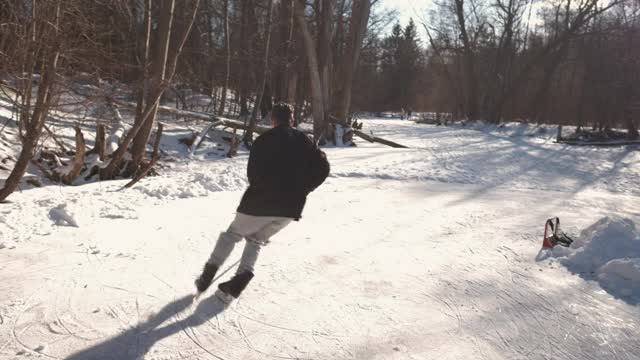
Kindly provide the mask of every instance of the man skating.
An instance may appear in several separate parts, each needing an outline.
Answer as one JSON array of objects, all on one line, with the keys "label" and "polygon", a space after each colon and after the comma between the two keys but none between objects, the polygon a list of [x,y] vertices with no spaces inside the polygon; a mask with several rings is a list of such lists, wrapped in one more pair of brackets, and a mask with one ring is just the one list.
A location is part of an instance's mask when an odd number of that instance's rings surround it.
[{"label": "man skating", "polygon": [[278,103],[273,106],[271,114],[272,129],[257,138],[251,148],[247,169],[249,185],[242,199],[235,218],[226,232],[222,232],[209,259],[206,263],[202,273],[195,283],[199,292],[204,292],[210,285],[216,273],[231,253],[235,245],[244,238],[246,241],[238,269],[234,277],[230,280],[219,284],[219,290],[237,299],[254,276],[254,267],[262,247],[268,243],[270,238],[285,227],[293,220],[299,220],[306,201],[306,196],[324,182],[329,172],[329,164],[324,153],[303,133],[291,127],[293,110],[291,106],[285,103]]}]

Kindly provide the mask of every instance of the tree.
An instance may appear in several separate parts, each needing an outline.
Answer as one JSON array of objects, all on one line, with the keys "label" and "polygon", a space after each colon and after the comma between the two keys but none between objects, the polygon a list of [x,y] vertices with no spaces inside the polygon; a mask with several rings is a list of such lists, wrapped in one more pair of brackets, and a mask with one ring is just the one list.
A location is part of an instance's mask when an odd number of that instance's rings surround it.
[{"label": "tree", "polygon": [[407,26],[403,29],[399,22],[395,24],[390,35],[384,39],[382,44],[381,65],[381,72],[384,83],[383,87],[382,98],[387,100],[385,103],[388,108],[397,110],[410,107],[412,101],[409,94],[414,91],[413,86],[417,77],[419,68],[421,66],[423,54],[418,39],[415,23],[411,20]]},{"label": "tree", "polygon": [[371,9],[371,4],[370,0],[353,0],[352,10],[346,52],[341,61],[339,70],[340,78],[337,87],[335,104],[337,108],[336,113],[336,117],[342,121],[346,120],[350,111],[355,69],[358,65],[363,42]]},{"label": "tree", "polygon": [[[43,1],[31,4],[30,11],[24,11],[23,5],[16,1],[9,4],[8,9],[15,22],[11,24],[16,30],[15,34],[22,34],[22,36],[12,41],[14,58],[8,59],[20,64],[18,97],[22,100],[19,106],[19,126],[22,144],[22,148],[15,165],[0,192],[0,202],[4,201],[8,196],[16,190],[30,162],[35,155],[35,151],[55,96],[54,92],[65,32],[63,27],[69,4],[61,1]],[[37,80],[36,104],[32,104],[32,89]],[[5,38],[3,42],[7,46],[9,41]]]},{"label": "tree", "polygon": [[266,27],[266,33],[265,48],[263,62],[263,73],[261,85],[252,113],[249,126],[244,138],[245,144],[250,144],[252,141],[254,128],[258,119],[258,112],[261,107],[262,102],[265,95],[265,89],[267,85],[267,81],[269,69],[269,62],[272,18],[273,10],[273,0],[269,0]]},{"label": "tree", "polygon": [[[132,176],[141,170],[142,161],[146,152],[146,148],[156,116],[159,103],[163,93],[169,86],[176,69],[178,59],[196,17],[199,0],[192,0],[190,10],[184,22],[182,31],[179,35],[175,35],[175,41],[170,41],[174,30],[175,0],[169,0],[161,2],[157,33],[155,39],[156,49],[153,59],[150,59],[152,69],[148,75],[146,71],[148,64],[145,62],[141,70],[144,75],[140,85],[140,93],[148,95],[138,99],[138,108],[134,125],[122,140],[117,150],[113,153],[108,165],[100,170],[101,179],[113,179],[118,175],[129,145],[133,142],[131,150],[132,161],[127,168],[126,174]],[[146,0],[145,23],[151,24],[151,0]],[[150,44],[150,32],[147,32],[145,43],[145,53],[148,53]],[[140,104],[144,99],[144,105]]]},{"label": "tree", "polygon": [[317,52],[315,43],[312,36],[307,22],[305,17],[305,13],[306,4],[304,0],[299,0],[299,6],[295,7],[296,20],[300,28],[308,62],[308,68],[310,80],[313,116],[314,138],[318,141],[326,128],[323,91]]},{"label": "tree", "polygon": [[218,109],[218,114],[223,116],[225,109],[226,101],[231,69],[231,58],[229,20],[229,0],[224,0],[224,32],[225,54],[225,75],[219,108]]},{"label": "tree", "polygon": [[465,13],[465,0],[454,0],[454,7],[457,20],[458,29],[460,33],[460,40],[462,41],[463,49],[464,79],[465,77],[465,115],[470,119],[477,119],[478,92],[475,71],[475,62],[474,45],[467,29],[467,16]]}]

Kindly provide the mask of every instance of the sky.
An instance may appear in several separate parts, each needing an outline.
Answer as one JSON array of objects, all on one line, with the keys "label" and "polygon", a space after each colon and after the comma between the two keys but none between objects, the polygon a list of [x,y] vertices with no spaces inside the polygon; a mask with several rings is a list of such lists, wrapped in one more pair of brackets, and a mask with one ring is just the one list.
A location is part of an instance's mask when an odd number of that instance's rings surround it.
[{"label": "sky", "polygon": [[[391,9],[396,9],[399,13],[399,21],[403,26],[408,24],[410,18],[413,18],[417,25],[420,23],[420,18],[425,16],[427,6],[428,6],[431,1],[429,0],[382,0],[382,6]],[[418,32],[422,35],[421,31]],[[421,26],[417,27],[421,28]]]}]

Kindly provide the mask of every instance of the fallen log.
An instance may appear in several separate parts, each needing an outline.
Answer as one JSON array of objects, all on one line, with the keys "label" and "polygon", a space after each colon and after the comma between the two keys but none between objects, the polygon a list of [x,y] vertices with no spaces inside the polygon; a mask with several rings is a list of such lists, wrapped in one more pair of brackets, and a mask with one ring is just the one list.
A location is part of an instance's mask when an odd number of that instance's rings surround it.
[{"label": "fallen log", "polygon": [[[240,130],[246,130],[250,127],[242,122],[243,121],[234,120],[211,114],[198,111],[184,110],[177,109],[169,106],[164,106],[158,106],[158,111],[190,118],[214,123],[213,127],[218,126],[231,127],[229,128]],[[134,109],[136,108],[135,104],[132,104],[125,101],[114,100],[114,102],[119,105],[130,109]],[[272,129],[269,127],[257,125],[254,130],[259,134],[262,134]],[[308,130],[300,130],[306,134],[313,134],[313,132]]]},{"label": "fallen log", "polygon": [[354,134],[367,141],[373,143],[379,143],[395,148],[408,148],[408,147],[379,137],[371,136],[359,130],[355,129],[353,129]]},{"label": "fallen log", "polygon": [[[158,106],[158,111],[174,114],[184,117],[197,119],[213,123],[212,127],[218,126],[222,125],[222,126],[240,130],[248,130],[249,126],[240,121],[226,118],[207,113],[187,110],[182,110],[166,106]],[[370,136],[359,130],[354,129],[354,133],[367,141],[379,143],[395,148],[407,148],[409,147],[385,139],[373,136]],[[269,131],[272,128],[256,125],[253,130],[259,134]],[[117,104],[131,109],[135,109],[135,105],[130,103],[117,100],[113,100]],[[313,135],[313,131],[305,129],[297,129],[308,135]]]},{"label": "fallen log", "polygon": [[73,160],[71,166],[64,165],[58,160],[53,170],[47,170],[39,161],[31,160],[31,161],[43,174],[47,178],[55,182],[60,182],[66,185],[72,185],[74,180],[79,176],[82,171],[84,166],[85,148],[85,143],[83,135],[79,126],[75,126],[76,133],[75,137],[76,141],[76,148]]},{"label": "fallen log", "polygon": [[206,136],[213,127],[223,124],[222,123],[221,121],[213,121],[215,122],[211,123],[207,126],[196,136],[190,149],[190,153],[189,156],[192,157],[197,149],[200,147]]},{"label": "fallen log", "polygon": [[[169,106],[158,106],[158,111],[200,120],[214,123],[213,127],[220,126],[227,127],[239,130],[248,130],[249,126],[240,121],[226,118],[207,113],[195,111],[177,109]],[[136,105],[130,103],[118,100],[114,100],[114,103],[130,109],[135,109]],[[270,130],[270,127],[256,125],[254,131],[260,134],[264,133]],[[308,135],[313,135],[312,130],[301,129],[297,129]]]},{"label": "fallen log", "polygon": [[571,140],[563,139],[559,141],[555,141],[555,143],[570,145],[575,146],[590,146],[605,147],[628,146],[640,146],[640,140],[625,140],[619,141],[621,140],[613,141],[589,141]]},{"label": "fallen log", "polygon": [[367,141],[371,143],[375,142],[372,136],[367,135],[367,134],[362,132],[362,131],[355,129],[354,130],[354,134]]}]

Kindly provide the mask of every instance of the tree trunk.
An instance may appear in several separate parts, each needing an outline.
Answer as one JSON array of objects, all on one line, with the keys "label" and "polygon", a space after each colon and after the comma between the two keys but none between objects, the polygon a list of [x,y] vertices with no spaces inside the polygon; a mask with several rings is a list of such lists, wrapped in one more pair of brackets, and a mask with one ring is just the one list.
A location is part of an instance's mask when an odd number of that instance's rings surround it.
[{"label": "tree trunk", "polygon": [[271,37],[271,30],[273,7],[273,0],[269,0],[268,5],[268,11],[266,27],[266,33],[265,50],[263,62],[263,76],[258,96],[257,96],[251,116],[248,130],[245,134],[244,139],[245,144],[253,142],[253,129],[256,125],[258,118],[259,111],[261,107],[264,95],[268,75],[269,63],[269,57]]},{"label": "tree trunk", "polygon": [[225,49],[225,76],[220,103],[218,110],[218,115],[223,115],[225,109],[227,93],[228,88],[231,69],[231,59],[229,27],[229,0],[224,0],[224,12],[225,10],[224,19],[224,27]]},{"label": "tree trunk", "polygon": [[153,167],[159,159],[159,151],[160,143],[163,131],[163,123],[158,123],[158,129],[156,133],[156,140],[155,138],[153,153],[151,161],[128,183],[123,188],[129,188],[143,178]]},{"label": "tree trunk", "polygon": [[96,136],[95,141],[94,148],[87,153],[87,155],[95,153],[98,154],[100,161],[104,161],[106,152],[106,126],[103,124],[98,124],[96,131]]},{"label": "tree trunk", "polygon": [[215,59],[215,50],[214,27],[212,19],[215,13],[213,9],[213,0],[205,0],[206,23],[207,33],[208,55],[209,59],[207,59],[208,72],[207,76],[209,81],[208,87],[210,100],[211,101],[207,108],[212,112],[216,110],[217,96],[216,87],[215,64],[214,57]]},{"label": "tree trunk", "polygon": [[[297,63],[302,61],[297,55],[298,52],[296,51],[299,47],[297,42],[294,38],[295,20],[295,7],[299,6],[296,2],[296,0],[290,0],[288,7],[289,14],[288,23],[288,31],[286,51],[286,61],[285,72],[282,96],[284,101],[288,102],[289,104],[294,105],[295,101],[296,88],[299,74],[297,68],[298,68]],[[294,116],[294,122],[297,120]]]},{"label": "tree trunk", "polygon": [[250,59],[252,53],[253,43],[250,39],[250,33],[252,33],[252,29],[249,29],[249,26],[255,24],[254,4],[252,0],[240,0],[241,8],[241,17],[239,49],[245,51],[240,57],[240,65],[242,69],[239,75],[239,98],[240,110],[239,112],[240,118],[247,122],[249,114],[248,105],[248,101],[250,89],[252,66]]},{"label": "tree trunk", "polygon": [[636,140],[639,138],[639,134],[635,121],[634,122],[633,111],[630,109],[625,109],[624,111],[625,123],[627,130],[627,138],[630,140]]},{"label": "tree trunk", "polygon": [[354,73],[358,63],[364,37],[366,30],[369,17],[371,4],[369,0],[353,0],[351,24],[350,26],[349,43],[345,55],[342,59],[342,66],[341,77],[342,87],[337,98],[338,106],[336,115],[339,121],[346,121],[350,112],[352,90]]},{"label": "tree trunk", "polygon": [[[327,116],[327,112],[331,108],[330,103],[330,83],[331,79],[330,75],[331,61],[332,57],[330,43],[331,45],[331,26],[332,4],[333,0],[316,0],[316,7],[318,27],[319,27],[317,39],[318,70],[320,75],[323,101],[323,106],[325,110],[325,117]],[[328,119],[324,119],[325,123]]]},{"label": "tree trunk", "polygon": [[460,37],[463,43],[463,52],[464,74],[466,87],[465,92],[465,112],[467,117],[471,120],[477,120],[477,92],[477,85],[475,77],[475,63],[473,50],[471,41],[468,34],[466,27],[464,9],[464,0],[455,0],[455,10],[458,22],[460,33]]},{"label": "tree trunk", "polygon": [[304,107],[306,90],[308,87],[308,72],[305,72],[307,66],[302,66],[303,64],[301,61],[299,68],[296,72],[296,84],[294,90],[293,96],[295,105],[294,112],[294,126],[298,126],[299,124],[303,122],[304,112]]},{"label": "tree trunk", "polygon": [[561,142],[562,140],[562,125],[558,125],[557,131],[556,142]]},{"label": "tree trunk", "polygon": [[288,76],[288,81],[287,90],[288,90],[286,99],[289,104],[293,104],[295,103],[296,89],[298,81],[298,75],[297,71],[292,71]]},{"label": "tree trunk", "polygon": [[[169,54],[169,50],[175,10],[175,0],[161,2],[161,13],[158,27],[157,42],[158,44],[152,62],[151,84],[152,88],[157,88],[165,81],[167,73],[167,62]],[[135,119],[143,123],[133,141],[131,151],[132,160],[128,168],[127,172],[132,175],[136,173],[146,153],[146,148],[156,116],[157,110],[157,102],[155,102],[149,116],[145,119]],[[147,99],[147,104],[149,104],[151,99]]]},{"label": "tree trunk", "polygon": [[84,165],[85,153],[86,151],[84,138],[81,130],[79,126],[76,126],[75,131],[76,148],[74,157],[71,169],[65,174],[61,174],[60,179],[61,182],[66,185],[72,185],[73,181],[79,176],[83,169]]},{"label": "tree trunk", "polygon": [[27,132],[22,142],[22,149],[12,171],[6,180],[4,186],[0,191],[0,202],[2,202],[12,193],[18,188],[20,181],[24,175],[29,164],[29,163],[35,154],[35,152],[39,137],[39,132],[35,131]]},{"label": "tree trunk", "polygon": [[305,1],[301,0],[296,9],[296,19],[301,30],[303,41],[305,46],[308,63],[312,100],[314,139],[318,142],[325,129],[325,122],[324,115],[325,113],[321,79],[319,71],[318,58],[314,42],[307,23],[304,12],[305,10]]}]

